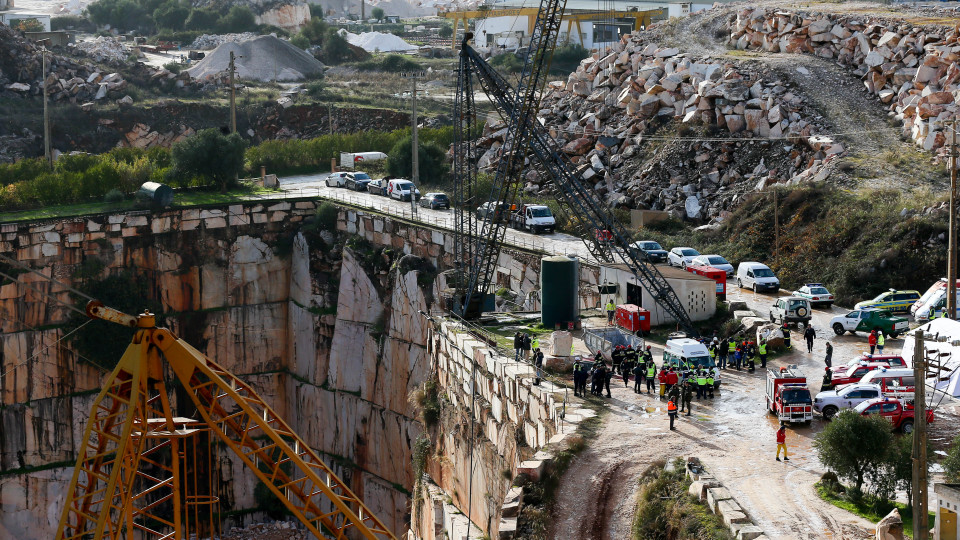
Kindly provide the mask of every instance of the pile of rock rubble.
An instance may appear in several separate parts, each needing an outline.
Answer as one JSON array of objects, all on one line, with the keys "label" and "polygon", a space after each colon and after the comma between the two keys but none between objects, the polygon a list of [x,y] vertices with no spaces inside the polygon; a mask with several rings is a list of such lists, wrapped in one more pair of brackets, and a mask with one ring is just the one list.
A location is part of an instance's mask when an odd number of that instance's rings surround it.
[{"label": "pile of rock rubble", "polygon": [[251,524],[243,528],[233,528],[221,535],[224,540],[306,540],[312,536],[305,530],[300,530],[298,523],[288,522],[279,522]]},{"label": "pile of rock rubble", "polygon": [[96,62],[108,62],[119,63],[124,62],[131,53],[129,49],[118,40],[114,38],[101,36],[94,40],[84,41],[80,41],[68,45],[68,47],[82,52]]},{"label": "pile of rock rubble", "polygon": [[917,26],[905,21],[890,21],[858,15],[815,14],[756,8],[747,8],[739,11],[729,41],[739,49],[762,49],[769,52],[808,53],[834,60],[852,69],[862,80],[867,90],[890,108],[890,115],[903,122],[903,133],[927,150],[935,152],[939,160],[948,155],[945,121],[956,117],[958,110],[954,95],[960,87],[960,29],[940,26]]},{"label": "pile of rock rubble", "polygon": [[259,34],[248,32],[242,33],[220,34],[203,34],[196,38],[187,48],[199,50],[209,50],[214,49],[223,43],[228,42],[241,42],[256,38]]},{"label": "pile of rock rubble", "polygon": [[[666,210],[682,218],[721,221],[746,195],[774,183],[822,178],[829,172],[827,166],[845,151],[840,143],[819,134],[822,130],[805,110],[805,103],[774,75],[752,71],[734,64],[691,58],[675,48],[662,48],[637,34],[626,37],[606,54],[586,58],[566,82],[552,82],[538,112],[554,139],[577,168],[577,174],[615,206]],[[667,120],[690,126],[708,126],[713,138],[675,144],[671,156],[656,156],[654,160],[637,162],[646,138]],[[495,167],[506,130],[500,125],[489,123],[479,146],[487,149],[478,162],[481,169]],[[530,170],[525,174],[527,194],[543,190],[538,173]],[[745,169],[744,154],[757,156]]]}]

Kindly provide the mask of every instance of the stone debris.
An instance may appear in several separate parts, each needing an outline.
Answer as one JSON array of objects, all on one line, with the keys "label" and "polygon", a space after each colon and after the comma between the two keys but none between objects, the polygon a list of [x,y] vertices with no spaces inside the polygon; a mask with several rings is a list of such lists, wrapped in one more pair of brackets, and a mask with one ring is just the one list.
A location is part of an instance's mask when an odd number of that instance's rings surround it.
[{"label": "stone debris", "polygon": [[[614,207],[661,209],[683,219],[722,222],[745,196],[778,183],[822,180],[829,173],[833,161],[844,153],[843,146],[823,134],[801,98],[790,90],[777,74],[728,62],[690,57],[676,48],[662,48],[636,32],[603,53],[586,58],[566,81],[550,82],[538,114],[552,137],[576,168],[576,174]],[[676,144],[669,152],[646,162],[640,162],[647,134],[655,131],[665,120],[674,121],[682,130],[706,126],[711,138]],[[507,128],[497,119],[488,120],[478,145],[482,154],[477,163],[482,170],[496,167]],[[545,190],[540,175],[526,176],[525,192],[535,194]]]},{"label": "stone debris", "polygon": [[80,41],[68,45],[68,48],[74,49],[82,52],[96,62],[121,63],[125,62],[131,51],[116,38],[100,36],[94,40],[86,41]]},{"label": "stone debris", "polygon": [[281,521],[269,523],[255,523],[242,528],[233,528],[226,532],[220,537],[224,540],[308,540],[312,536],[305,530],[300,530],[301,525],[295,522]]},{"label": "stone debris", "polygon": [[758,8],[744,8],[738,12],[729,41],[739,50],[760,49],[770,52],[805,53],[833,60],[849,68],[861,78],[866,89],[888,107],[891,115],[902,123],[903,134],[928,151],[933,151],[940,162],[948,158],[946,122],[957,115],[958,109],[954,96],[960,87],[960,68],[957,63],[957,53],[960,49],[960,29],[933,25],[921,26],[902,21],[880,19],[861,14],[855,15],[822,14]]},{"label": "stone debris", "polygon": [[237,43],[250,40],[258,37],[258,34],[247,32],[242,33],[220,34],[203,34],[196,38],[187,48],[198,50],[209,50],[214,49],[223,43],[229,42],[233,42]]},{"label": "stone debris", "polygon": [[228,69],[230,52],[234,52],[237,75],[242,79],[265,81],[286,81],[301,80],[307,77],[322,74],[325,66],[308,53],[285,41],[271,35],[258,37],[242,42],[225,42],[187,71],[193,77],[199,80],[205,80],[213,78],[221,78]]}]

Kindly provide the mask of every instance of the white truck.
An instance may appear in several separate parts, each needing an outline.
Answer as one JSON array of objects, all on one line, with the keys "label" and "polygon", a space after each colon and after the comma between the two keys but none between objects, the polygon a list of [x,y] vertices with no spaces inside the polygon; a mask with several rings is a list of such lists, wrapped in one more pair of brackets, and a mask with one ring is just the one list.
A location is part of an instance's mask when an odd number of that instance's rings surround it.
[{"label": "white truck", "polygon": [[535,234],[546,233],[553,233],[556,228],[556,221],[549,207],[545,205],[522,204],[511,214],[510,223],[514,228],[525,230]]},{"label": "white truck", "polygon": [[362,166],[366,163],[383,160],[387,158],[387,154],[380,152],[358,152],[354,153],[340,152],[340,169],[354,169]]}]

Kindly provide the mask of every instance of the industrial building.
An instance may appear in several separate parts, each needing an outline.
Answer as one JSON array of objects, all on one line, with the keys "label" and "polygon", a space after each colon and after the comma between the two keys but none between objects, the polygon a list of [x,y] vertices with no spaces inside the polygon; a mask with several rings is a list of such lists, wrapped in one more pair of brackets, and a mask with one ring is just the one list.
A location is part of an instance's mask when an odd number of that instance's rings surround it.
[{"label": "industrial building", "polygon": [[[674,318],[669,315],[660,305],[655,302],[649,289],[643,287],[629,268],[622,264],[600,264],[601,306],[612,298],[615,304],[634,304],[649,310],[651,314],[651,324],[655,326],[674,322]],[[717,300],[716,283],[713,279],[675,268],[661,265],[656,267],[676,293],[693,322],[709,319],[715,314]]]},{"label": "industrial building", "polygon": [[14,0],[0,0],[0,23],[10,26],[16,25],[19,21],[24,20],[34,19],[42,25],[45,32],[51,32],[51,17],[47,14],[38,14],[16,9],[14,5]]},{"label": "industrial building", "polygon": [[[558,37],[558,44],[577,43],[588,49],[595,49],[619,40],[622,35],[644,28],[652,22],[685,15],[712,7],[713,2],[647,1],[616,1],[593,2],[586,0],[570,0],[566,5]],[[537,10],[518,0],[504,0],[475,11],[454,11],[440,14],[454,20],[455,29],[460,27],[460,21],[466,28],[470,20],[474,22],[474,39],[477,46],[495,49],[513,49],[527,45],[534,25]]]}]

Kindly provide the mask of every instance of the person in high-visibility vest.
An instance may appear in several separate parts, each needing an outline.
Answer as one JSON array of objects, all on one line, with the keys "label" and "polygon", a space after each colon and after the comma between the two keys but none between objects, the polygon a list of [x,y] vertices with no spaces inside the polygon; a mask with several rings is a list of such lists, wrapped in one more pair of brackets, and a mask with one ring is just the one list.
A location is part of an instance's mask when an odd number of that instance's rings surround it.
[{"label": "person in high-visibility vest", "polygon": [[698,370],[696,375],[697,389],[697,399],[707,396],[706,395],[707,378],[702,369]]},{"label": "person in high-visibility vest", "polygon": [[677,410],[677,406],[673,401],[669,401],[667,405],[667,410],[669,418],[670,424],[670,430],[675,430],[674,423],[678,413]]},{"label": "person in high-visibility vest", "polygon": [[616,307],[612,299],[607,302],[605,309],[607,314],[608,321],[608,325],[612,325],[616,309]]},{"label": "person in high-visibility vest", "polygon": [[761,367],[764,368],[766,367],[767,357],[767,345],[766,340],[761,340],[758,346],[758,352],[760,357],[761,363]]},{"label": "person in high-visibility vest", "polygon": [[878,354],[883,354],[883,352],[885,341],[885,336],[883,332],[878,332],[877,340],[877,344]]},{"label": "person in high-visibility vest", "polygon": [[657,372],[656,370],[656,366],[652,359],[646,363],[646,385],[647,393],[650,394],[651,390],[656,391],[656,376]]},{"label": "person in high-visibility vest", "polygon": [[709,394],[709,398],[714,398],[714,386],[715,380],[712,371],[708,371],[706,374],[706,390]]},{"label": "person in high-visibility vest", "polygon": [[540,347],[539,338],[534,338],[532,342],[532,347],[535,351],[539,349]]}]

